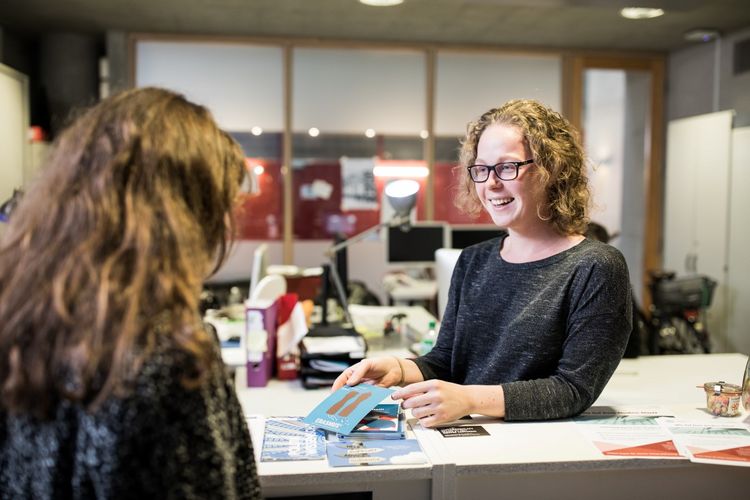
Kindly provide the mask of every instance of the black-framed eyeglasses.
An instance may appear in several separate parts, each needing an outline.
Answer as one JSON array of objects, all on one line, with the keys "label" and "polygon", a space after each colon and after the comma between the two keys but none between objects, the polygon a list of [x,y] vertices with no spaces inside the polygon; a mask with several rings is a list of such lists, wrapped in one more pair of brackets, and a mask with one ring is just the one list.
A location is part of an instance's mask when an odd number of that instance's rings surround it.
[{"label": "black-framed eyeglasses", "polygon": [[509,181],[517,178],[520,167],[533,163],[535,159],[529,159],[524,161],[510,162],[503,162],[493,165],[472,165],[467,168],[473,182],[478,183],[486,182],[489,178],[491,171],[494,171],[497,177],[501,180]]}]

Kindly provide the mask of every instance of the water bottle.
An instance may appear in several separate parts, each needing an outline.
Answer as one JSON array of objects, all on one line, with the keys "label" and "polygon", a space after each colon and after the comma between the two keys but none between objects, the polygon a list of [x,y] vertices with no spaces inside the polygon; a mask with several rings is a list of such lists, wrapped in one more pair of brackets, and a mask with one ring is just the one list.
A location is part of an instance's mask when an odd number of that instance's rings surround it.
[{"label": "water bottle", "polygon": [[242,304],[243,300],[242,294],[238,286],[231,287],[228,299],[228,304],[233,305]]},{"label": "water bottle", "polygon": [[746,411],[750,412],[750,357],[748,360],[745,369],[742,386],[742,390],[741,401],[743,406]]},{"label": "water bottle", "polygon": [[437,337],[436,324],[435,320],[429,322],[428,330],[421,340],[420,345],[420,355],[424,355],[430,352],[434,346]]}]

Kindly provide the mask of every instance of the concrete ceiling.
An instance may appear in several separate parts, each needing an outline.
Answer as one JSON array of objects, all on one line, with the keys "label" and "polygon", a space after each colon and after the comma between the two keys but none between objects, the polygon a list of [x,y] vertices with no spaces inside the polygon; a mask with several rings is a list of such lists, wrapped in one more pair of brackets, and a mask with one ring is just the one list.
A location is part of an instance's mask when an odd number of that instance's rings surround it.
[{"label": "concrete ceiling", "polygon": [[[0,27],[23,36],[35,36],[54,31],[67,31],[102,34],[108,30],[155,33],[226,35],[447,44],[483,45],[513,47],[671,51],[690,45],[683,36],[686,31],[696,28],[714,28],[725,34],[750,27],[750,0],[405,0],[402,5],[386,8],[365,6],[354,0],[0,0]],[[619,8],[629,5],[662,7],[667,13],[659,18],[638,21],[623,19],[618,14]]]}]

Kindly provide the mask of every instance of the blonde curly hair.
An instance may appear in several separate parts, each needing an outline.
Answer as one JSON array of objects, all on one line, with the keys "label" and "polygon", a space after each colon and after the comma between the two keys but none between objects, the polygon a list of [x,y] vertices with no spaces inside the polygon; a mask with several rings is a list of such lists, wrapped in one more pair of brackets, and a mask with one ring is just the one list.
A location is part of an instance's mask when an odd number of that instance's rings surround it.
[{"label": "blonde curly hair", "polygon": [[462,212],[476,216],[483,208],[467,170],[476,160],[479,139],[487,127],[494,124],[502,124],[515,127],[520,131],[536,165],[545,190],[547,201],[546,205],[536,207],[539,217],[550,222],[562,235],[581,234],[586,230],[591,195],[588,180],[585,155],[577,131],[561,114],[534,100],[521,99],[509,101],[497,108],[493,108],[481,115],[479,119],[468,124],[466,136],[461,143],[460,163],[455,169],[459,182],[458,193],[454,203]]}]

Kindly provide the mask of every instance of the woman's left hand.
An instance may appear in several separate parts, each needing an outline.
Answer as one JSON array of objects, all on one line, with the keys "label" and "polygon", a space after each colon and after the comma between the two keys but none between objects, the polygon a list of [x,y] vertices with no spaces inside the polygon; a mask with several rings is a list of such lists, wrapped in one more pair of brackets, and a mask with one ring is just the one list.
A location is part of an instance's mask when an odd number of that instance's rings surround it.
[{"label": "woman's left hand", "polygon": [[471,413],[473,409],[472,404],[471,392],[468,387],[453,383],[433,379],[408,385],[394,392],[391,396],[394,400],[403,399],[402,405],[403,409],[411,409],[412,415],[420,420],[421,424],[426,427],[432,427],[436,425],[456,420]]}]

